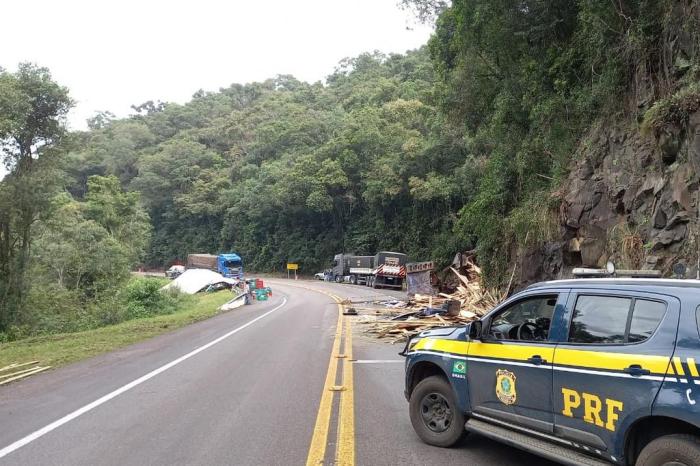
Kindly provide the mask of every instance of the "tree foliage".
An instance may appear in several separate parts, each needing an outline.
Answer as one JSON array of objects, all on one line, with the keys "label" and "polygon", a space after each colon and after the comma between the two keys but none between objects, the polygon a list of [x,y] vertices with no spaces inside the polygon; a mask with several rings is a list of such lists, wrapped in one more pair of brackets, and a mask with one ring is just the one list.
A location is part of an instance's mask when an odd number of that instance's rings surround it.
[{"label": "tree foliage", "polygon": [[[555,209],[550,195],[566,177],[572,156],[587,128],[602,115],[625,110],[610,103],[630,100],[630,85],[643,69],[661,93],[663,38],[668,37],[669,17],[673,1],[630,0],[611,2],[555,0],[469,0],[443,1],[405,0],[400,3],[426,21],[435,20],[436,30],[426,47],[403,55],[365,54],[342,60],[324,83],[308,84],[286,75],[258,83],[236,85],[214,92],[198,91],[186,105],[144,103],[130,119],[103,119],[82,137],[82,148],[72,155],[71,174],[75,177],[71,192],[83,194],[89,174],[116,175],[126,189],[140,192],[152,218],[154,235],[146,261],[162,266],[193,252],[236,250],[254,270],[279,270],[286,261],[300,262],[307,273],[326,265],[334,253],[346,251],[369,254],[381,249],[402,250],[417,260],[432,259],[445,264],[458,251],[476,247],[491,283],[503,282],[518,247],[551,238],[551,221],[539,226]],[[637,109],[637,100],[624,108]]]},{"label": "tree foliage", "polygon": [[[288,260],[301,263],[303,272],[312,272],[327,265],[333,254],[344,250],[368,255],[382,249],[401,250],[417,260],[431,259],[446,265],[456,252],[475,247],[492,285],[506,281],[519,248],[556,237],[556,199],[551,196],[566,178],[569,165],[585,133],[594,122],[613,115],[633,121],[673,87],[674,61],[668,50],[677,41],[698,38],[696,21],[677,22],[672,1],[630,0],[603,2],[588,0],[403,0],[400,4],[416,12],[421,21],[435,21],[435,32],[426,47],[401,55],[373,52],[342,60],[324,82],[306,83],[287,75],[245,85],[235,84],[215,92],[198,91],[186,105],[149,101],[132,107],[135,114],[123,119],[102,111],[88,121],[89,130],[72,134],[73,145],[59,171],[51,161],[65,135],[60,121],[70,103],[66,90],[51,81],[46,70],[26,65],[16,73],[0,72],[0,139],[10,174],[0,185],[0,227],[0,244],[0,296],[7,309],[8,291],[17,289],[18,304],[26,293],[20,286],[29,262],[69,302],[93,303],[110,292],[110,280],[122,285],[127,269],[139,262],[162,267],[196,252],[240,252],[249,270],[280,270]],[[697,55],[683,57],[683,67],[698,70]],[[668,106],[656,106],[654,121],[662,120]],[[134,316],[153,306],[141,303],[130,308]],[[152,296],[147,285],[130,296]],[[113,313],[97,320],[114,322]]]},{"label": "tree foliage", "polygon": [[63,124],[65,116],[72,104],[67,89],[54,82],[48,70],[29,64],[20,64],[15,73],[0,70],[0,154],[8,173],[0,186],[0,331],[22,316],[28,288],[27,274],[32,242],[32,225],[49,211],[59,176],[55,171],[55,154],[66,132]]},{"label": "tree foliage", "polygon": [[147,262],[160,266],[195,252],[238,251],[254,270],[276,270],[289,260],[299,261],[307,271],[326,265],[332,254],[346,248],[370,254],[381,248],[405,250],[416,257],[425,257],[440,249],[441,258],[458,246],[450,241],[455,209],[464,203],[467,191],[455,177],[465,154],[440,136],[441,118],[435,106],[434,73],[426,48],[403,55],[384,55],[377,52],[343,60],[323,85],[303,83],[290,76],[280,76],[261,83],[232,86],[214,93],[198,92],[188,104],[143,105],[133,117],[121,120],[102,118],[89,132],[81,134],[81,147],[70,155],[69,171],[74,179],[69,191],[83,197],[89,175],[115,175],[129,191],[138,191],[149,211],[154,231]]},{"label": "tree foliage", "polygon": [[[610,2],[553,0],[458,0],[439,16],[428,48],[436,68],[439,108],[445,117],[445,132],[461,136],[458,143],[467,155],[466,170],[472,164],[482,170],[475,182],[473,197],[460,209],[456,232],[464,243],[475,242],[490,279],[497,283],[509,275],[508,268],[519,245],[545,239],[546,235],[538,235],[541,213],[550,211],[550,193],[562,183],[580,140],[594,121],[615,116],[634,120],[639,110],[661,95],[670,70],[663,68],[666,39],[679,33],[667,30],[676,5],[669,1],[631,0]],[[524,229],[521,214],[523,206],[541,206],[531,217],[533,224]],[[651,83],[651,91],[639,88],[645,83]]]}]

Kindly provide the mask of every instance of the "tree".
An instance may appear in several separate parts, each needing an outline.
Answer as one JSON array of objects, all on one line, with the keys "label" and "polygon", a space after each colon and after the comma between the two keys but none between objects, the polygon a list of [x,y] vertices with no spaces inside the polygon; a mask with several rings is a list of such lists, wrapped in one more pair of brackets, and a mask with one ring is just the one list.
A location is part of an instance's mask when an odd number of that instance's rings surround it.
[{"label": "tree", "polygon": [[445,0],[401,0],[400,4],[402,8],[413,12],[421,22],[425,23],[432,22],[448,7],[449,2]]},{"label": "tree", "polygon": [[99,225],[126,251],[126,263],[133,266],[143,259],[143,255],[150,240],[151,228],[149,216],[142,207],[140,201],[140,192],[124,192],[120,186],[119,179],[114,176],[103,177],[93,176],[88,179],[88,189],[83,206],[83,214],[86,219],[95,221]]},{"label": "tree", "polygon": [[[77,202],[65,195],[61,195],[55,200],[58,206],[51,218],[41,224],[37,230],[35,237],[36,246],[33,250],[33,258],[39,268],[43,267],[45,271],[41,276],[41,282],[53,282],[60,288],[75,291],[80,296],[93,296],[97,293],[120,284],[129,276],[130,266],[133,262],[135,245],[119,240],[97,221],[86,215],[95,211],[94,207]],[[131,223],[131,219],[123,218],[120,223]]]},{"label": "tree", "polygon": [[27,287],[26,273],[30,256],[32,224],[50,208],[57,177],[52,172],[53,160],[59,152],[58,147],[66,134],[65,117],[73,103],[68,94],[68,90],[53,81],[48,69],[25,63],[19,65],[17,72],[0,71],[0,146],[2,160],[10,172],[0,184],[0,331],[18,319],[22,310]]},{"label": "tree", "polygon": [[74,291],[84,297],[91,297],[100,292],[117,287],[129,276],[130,269],[142,258],[150,238],[150,226],[148,216],[139,204],[139,193],[127,193],[122,190],[116,177],[105,177],[93,176],[88,181],[88,192],[84,202],[75,201],[68,193],[62,193],[54,198],[55,209],[50,217],[39,223],[35,236],[36,247],[32,255],[38,267],[44,269],[41,280],[55,283],[59,288]]}]

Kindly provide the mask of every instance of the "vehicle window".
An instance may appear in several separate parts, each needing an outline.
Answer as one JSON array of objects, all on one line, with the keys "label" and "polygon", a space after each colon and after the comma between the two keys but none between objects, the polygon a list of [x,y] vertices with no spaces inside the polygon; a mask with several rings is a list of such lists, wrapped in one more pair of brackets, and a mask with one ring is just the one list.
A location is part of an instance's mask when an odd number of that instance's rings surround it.
[{"label": "vehicle window", "polygon": [[624,343],[628,317],[630,310],[632,299],[626,298],[603,296],[591,296],[581,295],[577,300],[571,324],[569,341],[574,343],[597,344]]},{"label": "vehicle window", "polygon": [[641,342],[649,338],[654,332],[660,323],[664,316],[666,311],[666,305],[660,302],[637,299],[635,303],[627,341],[631,343]]},{"label": "vehicle window", "polygon": [[549,295],[528,298],[514,303],[501,311],[492,319],[488,334],[492,339],[505,340],[544,341],[548,339],[551,322],[557,300],[557,295]]}]

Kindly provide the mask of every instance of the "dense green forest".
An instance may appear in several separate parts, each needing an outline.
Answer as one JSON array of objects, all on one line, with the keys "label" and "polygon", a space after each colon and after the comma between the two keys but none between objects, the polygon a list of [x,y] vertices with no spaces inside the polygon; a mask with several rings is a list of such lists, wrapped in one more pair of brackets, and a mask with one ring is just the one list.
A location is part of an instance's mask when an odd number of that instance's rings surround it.
[{"label": "dense green forest", "polygon": [[[61,121],[72,104],[67,89],[52,81],[48,71],[29,64],[0,75],[0,137],[8,173],[0,187],[0,332],[19,325],[34,326],[37,313],[45,320],[95,306],[102,321],[109,322],[129,300],[119,298],[130,268],[143,264],[161,268],[194,252],[237,251],[252,271],[279,271],[287,261],[299,262],[306,274],[321,270],[338,251],[373,253],[380,249],[401,250],[416,260],[433,260],[445,265],[456,252],[475,248],[491,285],[507,283],[511,261],[525,247],[557,236],[558,192],[589,126],[616,116],[641,121],[654,102],[632,107],[626,102],[641,68],[645,71],[658,99],[696,87],[700,70],[697,55],[684,57],[681,64],[668,62],[665,47],[672,31],[698,36],[697,14],[681,15],[676,0],[624,0],[612,2],[589,0],[457,0],[450,7],[438,0],[404,0],[424,21],[435,21],[435,33],[425,47],[396,56],[374,52],[342,60],[323,82],[307,83],[288,76],[196,94],[184,105],[150,101],[134,107],[133,116],[118,119],[106,111],[89,120],[89,131],[67,133]],[[698,9],[697,1],[683,1],[684,8]],[[684,69],[682,80],[673,74],[674,66]],[[49,301],[60,310],[51,314]]]}]

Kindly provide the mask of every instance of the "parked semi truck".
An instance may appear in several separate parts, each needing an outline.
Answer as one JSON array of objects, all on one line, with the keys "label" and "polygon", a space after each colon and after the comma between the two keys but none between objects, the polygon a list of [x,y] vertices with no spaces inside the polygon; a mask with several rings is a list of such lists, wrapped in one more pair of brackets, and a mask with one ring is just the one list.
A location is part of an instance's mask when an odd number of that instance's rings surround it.
[{"label": "parked semi truck", "polygon": [[338,283],[343,282],[366,285],[375,288],[385,287],[402,289],[406,274],[406,267],[407,257],[404,253],[382,251],[373,256],[359,256],[352,253],[341,253],[334,256],[332,271],[332,279]]},{"label": "parked semi truck", "polygon": [[338,282],[342,282],[344,278],[349,275],[350,258],[355,254],[351,252],[349,253],[340,253],[335,255],[333,261],[331,269],[331,275],[332,280]]},{"label": "parked semi truck", "polygon": [[226,253],[217,255],[207,254],[189,254],[187,258],[187,269],[199,268],[202,269],[208,269],[219,273],[225,277],[243,279],[243,263],[241,258],[238,254],[232,253]]}]

